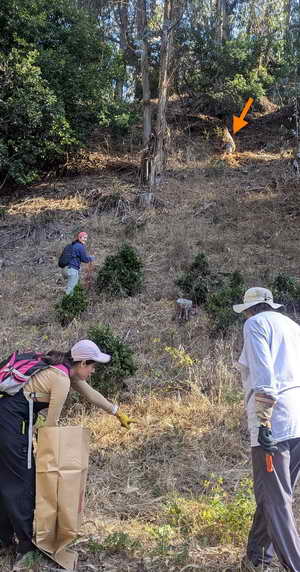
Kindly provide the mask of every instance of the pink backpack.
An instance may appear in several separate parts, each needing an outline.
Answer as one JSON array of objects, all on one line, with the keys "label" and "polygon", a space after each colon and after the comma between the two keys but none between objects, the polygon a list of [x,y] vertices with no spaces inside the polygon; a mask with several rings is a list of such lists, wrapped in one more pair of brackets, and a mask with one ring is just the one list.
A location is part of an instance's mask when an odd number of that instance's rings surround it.
[{"label": "pink backpack", "polygon": [[34,352],[20,353],[16,351],[0,363],[0,394],[15,395],[30,379],[34,375],[39,371],[48,368],[50,365],[43,361],[43,355]]},{"label": "pink backpack", "polygon": [[[0,363],[0,398],[6,396],[13,396],[17,393],[28,383],[32,376],[40,371],[52,367],[43,360],[43,354],[31,352],[23,353],[19,353],[16,351]],[[25,392],[24,395],[28,401],[29,409],[28,447],[27,462],[28,470],[32,465],[32,450],[33,428],[33,401],[38,397],[44,397],[46,394],[30,393]],[[53,366],[69,375],[68,368],[61,364]]]}]

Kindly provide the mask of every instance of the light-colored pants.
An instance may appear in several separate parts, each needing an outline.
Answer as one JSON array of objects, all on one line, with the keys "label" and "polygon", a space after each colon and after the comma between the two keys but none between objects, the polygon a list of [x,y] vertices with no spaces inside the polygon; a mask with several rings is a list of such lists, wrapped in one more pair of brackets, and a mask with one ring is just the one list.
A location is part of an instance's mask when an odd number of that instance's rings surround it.
[{"label": "light-colored pants", "polygon": [[275,551],[283,567],[291,572],[300,572],[300,540],[292,508],[293,490],[297,482],[300,472],[300,438],[295,438],[278,443],[278,452],[273,455],[274,472],[267,472],[265,454],[261,447],[252,447],[252,458],[254,481],[254,489],[257,507],[248,541],[247,554],[248,558],[255,566],[259,566],[263,563],[268,566]]},{"label": "light-colored pants", "polygon": [[62,270],[63,277],[68,280],[67,281],[67,285],[65,291],[66,294],[71,294],[78,283],[79,281],[79,271],[74,268],[70,267],[67,267]]}]

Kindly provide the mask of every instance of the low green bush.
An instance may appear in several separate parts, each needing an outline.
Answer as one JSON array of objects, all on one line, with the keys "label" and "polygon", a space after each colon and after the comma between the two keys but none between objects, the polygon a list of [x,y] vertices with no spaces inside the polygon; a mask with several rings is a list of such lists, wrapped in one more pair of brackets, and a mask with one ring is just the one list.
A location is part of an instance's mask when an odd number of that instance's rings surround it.
[{"label": "low green bush", "polygon": [[194,535],[203,546],[209,541],[209,545],[228,544],[240,545],[245,542],[255,509],[255,504],[251,479],[242,479],[234,493],[227,493],[222,478],[213,479],[204,482],[205,493],[195,498],[174,497],[167,505],[165,511],[170,528],[179,530],[183,534],[189,537]]},{"label": "low green bush", "polygon": [[206,254],[202,252],[197,255],[188,270],[179,277],[175,283],[181,290],[182,295],[191,299],[196,304],[202,304],[210,317],[212,321],[212,335],[224,335],[230,326],[238,319],[238,315],[233,312],[232,305],[241,301],[245,290],[244,279],[238,271],[228,274],[224,276],[217,272],[213,273],[210,269],[208,260]]},{"label": "low green bush", "polygon": [[212,320],[212,335],[225,334],[229,327],[240,317],[233,310],[232,305],[242,301],[245,290],[245,286],[243,278],[239,272],[236,271],[228,275],[223,284],[214,292],[209,295],[206,304],[206,310]]},{"label": "low green bush", "polygon": [[211,274],[206,256],[204,252],[197,254],[189,269],[178,278],[175,283],[181,290],[183,296],[190,298],[197,304],[202,304],[206,302],[209,290],[211,278]]},{"label": "low green bush", "polygon": [[276,276],[271,285],[271,288],[275,302],[281,303],[285,305],[286,309],[292,311],[300,308],[300,287],[297,283],[295,279],[284,273],[281,273]]},{"label": "low green bush", "polygon": [[74,289],[72,294],[65,294],[59,302],[55,306],[57,318],[61,325],[64,327],[70,324],[74,318],[78,317],[87,309],[88,305],[88,298],[86,289],[80,284],[77,284]]},{"label": "low green bush", "polygon": [[113,296],[121,297],[124,296],[134,296],[142,290],[143,282],[143,264],[135,249],[126,243],[122,245],[117,254],[108,256],[105,261],[103,266],[100,270],[97,277],[97,288],[99,292],[107,293]]},{"label": "low green bush", "polygon": [[140,547],[140,542],[130,537],[129,534],[121,531],[116,531],[107,536],[101,544],[91,539],[88,544],[89,548],[92,553],[96,553],[104,551],[111,554],[115,554],[119,552],[132,552]]},{"label": "low green bush", "polygon": [[91,382],[94,388],[107,395],[113,395],[121,389],[124,384],[124,380],[128,377],[134,375],[137,369],[133,359],[133,352],[128,344],[124,343],[121,339],[113,334],[109,326],[103,325],[99,325],[88,330],[88,338],[95,342],[99,346],[103,352],[110,354],[112,357],[110,362],[104,366],[98,366],[96,371],[92,376]]}]

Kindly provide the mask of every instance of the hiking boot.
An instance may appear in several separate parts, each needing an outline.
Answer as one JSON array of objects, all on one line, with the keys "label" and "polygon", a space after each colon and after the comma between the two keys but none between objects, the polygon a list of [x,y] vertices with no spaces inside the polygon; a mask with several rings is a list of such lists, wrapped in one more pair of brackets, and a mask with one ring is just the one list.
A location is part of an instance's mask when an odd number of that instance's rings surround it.
[{"label": "hiking boot", "polygon": [[[263,564],[263,563],[256,565],[254,565],[246,556],[242,558],[240,566],[240,571],[243,572],[272,572],[272,571],[268,564]],[[273,572],[275,572],[274,569]]]},{"label": "hiking boot", "polygon": [[35,563],[39,560],[39,554],[35,551],[32,550],[23,554],[18,553],[13,567],[13,572],[30,571],[33,567]]}]

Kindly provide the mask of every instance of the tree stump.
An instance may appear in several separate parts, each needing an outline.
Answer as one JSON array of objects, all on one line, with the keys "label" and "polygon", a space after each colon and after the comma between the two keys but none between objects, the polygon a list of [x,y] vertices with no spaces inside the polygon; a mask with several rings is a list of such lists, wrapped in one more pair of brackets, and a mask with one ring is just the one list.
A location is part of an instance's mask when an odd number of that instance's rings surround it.
[{"label": "tree stump", "polygon": [[143,192],[139,194],[139,206],[143,208],[150,208],[153,204],[154,200],[154,196],[153,193],[149,192]]},{"label": "tree stump", "polygon": [[193,304],[192,300],[182,298],[178,298],[176,301],[176,319],[179,321],[187,321],[191,318],[193,308]]}]

